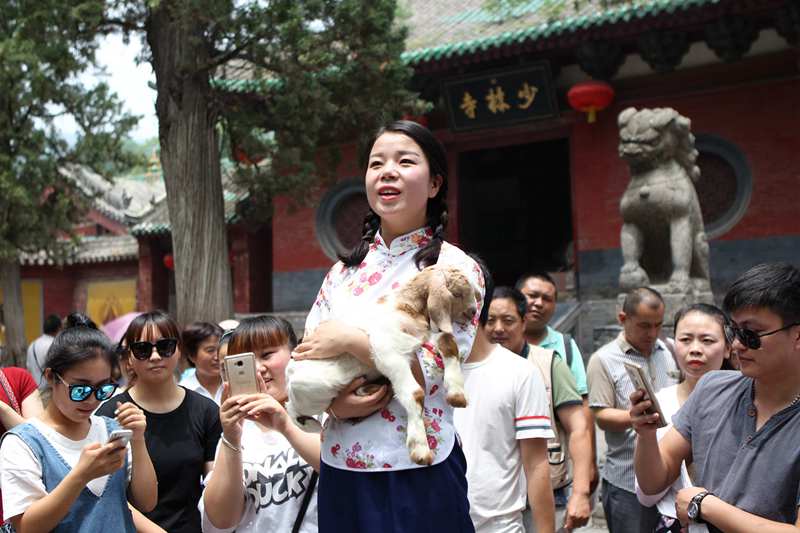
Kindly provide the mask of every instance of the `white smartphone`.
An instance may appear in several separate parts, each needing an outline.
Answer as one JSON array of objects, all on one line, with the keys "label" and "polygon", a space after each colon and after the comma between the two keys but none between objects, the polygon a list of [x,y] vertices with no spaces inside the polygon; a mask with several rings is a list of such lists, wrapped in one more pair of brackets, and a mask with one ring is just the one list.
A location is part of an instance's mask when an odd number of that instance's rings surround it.
[{"label": "white smartphone", "polygon": [[652,387],[646,371],[638,364],[625,362],[624,365],[635,389],[641,389],[645,391],[652,405],[645,413],[649,415],[652,414],[658,414],[659,418],[656,423],[657,427],[663,427],[667,426],[664,416]]},{"label": "white smartphone", "polygon": [[108,442],[119,440],[122,442],[123,446],[127,446],[131,439],[133,435],[133,431],[129,429],[116,429],[111,432],[108,439]]},{"label": "white smartphone", "polygon": [[251,394],[259,392],[256,374],[255,354],[251,352],[225,356],[223,360],[223,379],[229,384],[231,396],[242,394]]}]

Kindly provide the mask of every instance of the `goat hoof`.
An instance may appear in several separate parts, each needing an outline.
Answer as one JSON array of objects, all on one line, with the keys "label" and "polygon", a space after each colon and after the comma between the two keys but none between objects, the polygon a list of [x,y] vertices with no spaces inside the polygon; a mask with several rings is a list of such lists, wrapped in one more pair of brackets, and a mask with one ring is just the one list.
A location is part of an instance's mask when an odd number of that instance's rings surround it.
[{"label": "goat hoof", "polygon": [[322,432],[322,427],[318,420],[313,417],[300,415],[300,416],[296,417],[297,426],[307,433],[317,433],[317,434]]},{"label": "goat hoof", "polygon": [[453,392],[447,394],[446,399],[448,404],[454,407],[462,408],[467,406],[467,400],[463,392]]},{"label": "goat hoof", "polygon": [[420,465],[431,465],[433,462],[433,453],[428,449],[424,450],[415,450],[411,451],[410,456],[413,462]]}]

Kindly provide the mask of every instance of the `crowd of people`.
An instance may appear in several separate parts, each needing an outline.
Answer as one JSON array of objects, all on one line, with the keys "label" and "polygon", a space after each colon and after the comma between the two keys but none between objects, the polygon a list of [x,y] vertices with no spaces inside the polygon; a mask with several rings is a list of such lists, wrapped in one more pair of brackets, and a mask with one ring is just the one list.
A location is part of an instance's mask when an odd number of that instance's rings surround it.
[{"label": "crowd of people", "polygon": [[[82,313],[45,319],[44,335],[29,346],[28,369],[0,369],[0,487],[5,531],[288,532],[566,532],[587,524],[599,495],[611,533],[686,531],[798,531],[800,473],[800,270],[788,264],[763,264],[745,272],[724,296],[723,310],[709,304],[695,304],[678,311],[671,338],[662,338],[665,304],[658,291],[644,286],[627,293],[619,315],[620,335],[585,360],[575,339],[552,328],[558,288],[547,273],[522,274],[515,287],[496,287],[484,261],[443,240],[447,219],[447,157],[431,131],[413,122],[398,121],[377,132],[368,152],[365,183],[370,208],[359,244],[328,272],[310,311],[302,340],[286,320],[264,315],[216,324],[196,322],[182,328],[162,310],[136,316],[119,343],[113,343]],[[453,331],[461,356],[468,406],[454,410],[445,400],[443,361],[434,344],[423,344],[411,368],[425,395],[421,401],[432,465],[411,462],[405,443],[405,415],[389,384],[355,379],[331,404],[322,420],[322,434],[304,432],[286,415],[287,367],[295,360],[352,356],[370,364],[370,337],[340,317],[390,294],[420,270],[433,264],[454,266],[464,272],[483,299],[476,316],[458,318]],[[259,392],[234,395],[220,373],[222,357],[253,352]],[[645,369],[655,398],[635,386],[624,364],[635,363]],[[595,425],[603,432],[608,450],[601,470],[597,468]]]}]

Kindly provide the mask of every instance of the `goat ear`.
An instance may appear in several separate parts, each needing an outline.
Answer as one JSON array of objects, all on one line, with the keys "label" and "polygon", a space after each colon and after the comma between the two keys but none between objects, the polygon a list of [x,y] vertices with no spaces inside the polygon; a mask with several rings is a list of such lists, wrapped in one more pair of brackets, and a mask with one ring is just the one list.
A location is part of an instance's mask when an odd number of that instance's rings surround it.
[{"label": "goat ear", "polygon": [[429,277],[427,306],[429,319],[437,328],[441,332],[452,333],[452,318],[451,313],[454,296],[447,288],[447,282],[445,273],[441,271],[433,271]]}]

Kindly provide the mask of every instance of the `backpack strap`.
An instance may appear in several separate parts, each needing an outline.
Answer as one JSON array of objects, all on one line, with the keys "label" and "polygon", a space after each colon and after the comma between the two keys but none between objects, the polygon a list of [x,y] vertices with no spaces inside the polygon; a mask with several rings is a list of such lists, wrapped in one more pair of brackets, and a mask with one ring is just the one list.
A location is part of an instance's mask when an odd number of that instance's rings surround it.
[{"label": "backpack strap", "polygon": [[0,385],[3,389],[9,400],[11,406],[20,416],[22,415],[20,406],[10,384],[5,375],[4,371],[0,368]]},{"label": "backpack strap", "polygon": [[570,334],[564,332],[563,337],[565,349],[565,356],[567,365],[571,370],[572,366],[573,353],[572,344],[572,338]]}]

